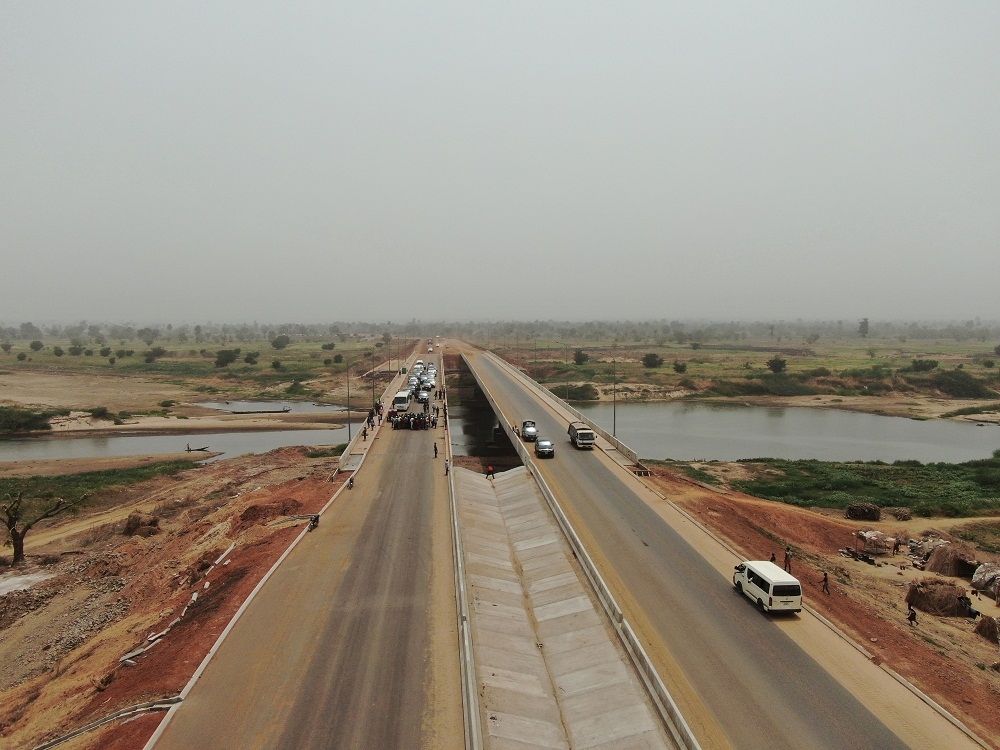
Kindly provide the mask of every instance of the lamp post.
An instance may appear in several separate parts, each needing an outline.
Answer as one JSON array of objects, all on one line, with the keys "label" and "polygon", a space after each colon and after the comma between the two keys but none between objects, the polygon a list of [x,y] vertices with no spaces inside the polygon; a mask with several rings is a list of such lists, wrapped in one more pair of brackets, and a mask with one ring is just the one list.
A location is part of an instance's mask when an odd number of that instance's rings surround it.
[{"label": "lamp post", "polygon": [[616,369],[616,360],[613,356],[612,360],[613,366],[613,437],[616,437],[616,392],[617,388]]},{"label": "lamp post", "polygon": [[351,411],[350,388],[350,361],[348,358],[346,370],[347,380],[347,407],[348,413],[347,417],[348,439],[349,444],[351,440]]},{"label": "lamp post", "polygon": [[375,394],[375,371],[376,369],[374,359],[375,361],[375,355],[374,351],[370,352],[371,360],[372,388],[372,409],[374,409],[376,403]]}]

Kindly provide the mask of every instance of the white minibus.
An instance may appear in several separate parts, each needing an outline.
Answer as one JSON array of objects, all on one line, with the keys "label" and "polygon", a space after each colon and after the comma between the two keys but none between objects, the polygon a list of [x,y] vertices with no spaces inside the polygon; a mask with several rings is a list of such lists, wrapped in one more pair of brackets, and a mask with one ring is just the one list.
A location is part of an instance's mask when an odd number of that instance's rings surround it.
[{"label": "white minibus", "polygon": [[774,563],[767,561],[745,561],[734,568],[733,583],[736,590],[744,594],[764,612],[779,612],[783,611],[800,612],[802,608],[802,592],[800,582],[790,574]]}]

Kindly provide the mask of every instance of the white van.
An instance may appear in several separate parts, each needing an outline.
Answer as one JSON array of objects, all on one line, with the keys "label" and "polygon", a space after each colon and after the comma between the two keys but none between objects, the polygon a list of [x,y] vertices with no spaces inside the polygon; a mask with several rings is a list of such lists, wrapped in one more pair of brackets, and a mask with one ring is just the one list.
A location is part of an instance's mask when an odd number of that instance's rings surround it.
[{"label": "white van", "polygon": [[745,561],[734,568],[733,583],[736,590],[744,594],[764,612],[800,612],[802,608],[802,589],[799,581],[776,564],[768,561]]},{"label": "white van", "polygon": [[407,411],[409,403],[410,395],[410,391],[399,391],[395,396],[392,403],[392,409],[398,412]]}]

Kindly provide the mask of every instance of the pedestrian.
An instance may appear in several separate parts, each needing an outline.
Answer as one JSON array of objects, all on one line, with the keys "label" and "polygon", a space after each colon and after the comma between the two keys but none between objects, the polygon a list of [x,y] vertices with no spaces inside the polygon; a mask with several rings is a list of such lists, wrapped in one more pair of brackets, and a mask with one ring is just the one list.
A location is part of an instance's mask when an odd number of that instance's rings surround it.
[{"label": "pedestrian", "polygon": [[785,550],[784,559],[784,571],[791,573],[791,569],[792,551],[789,545]]},{"label": "pedestrian", "polygon": [[907,604],[908,608],[907,619],[911,627],[916,625],[917,621],[916,612],[912,605],[913,604]]},{"label": "pedestrian", "polygon": [[435,441],[433,449],[434,453],[435,460],[438,456],[438,447],[436,442]]},{"label": "pedestrian", "polygon": [[363,429],[362,433],[363,437],[363,441],[367,441],[367,435],[368,433],[367,426]]},{"label": "pedestrian", "polygon": [[444,463],[445,469],[445,475],[449,475],[450,464],[448,459],[446,459]]},{"label": "pedestrian", "polygon": [[770,562],[772,563],[776,563],[776,555],[773,551],[770,556]]},{"label": "pedestrian", "polygon": [[828,572],[824,571],[823,575],[822,584],[822,590],[825,594],[830,595],[829,583]]},{"label": "pedestrian", "polygon": [[494,467],[490,464],[487,468],[486,477],[488,479],[493,478],[495,479]]}]

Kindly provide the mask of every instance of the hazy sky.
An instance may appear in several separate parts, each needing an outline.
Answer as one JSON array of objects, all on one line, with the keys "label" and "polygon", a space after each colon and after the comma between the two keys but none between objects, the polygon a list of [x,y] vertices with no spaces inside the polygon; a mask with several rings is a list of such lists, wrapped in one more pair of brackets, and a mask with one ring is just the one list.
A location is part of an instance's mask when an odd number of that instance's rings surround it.
[{"label": "hazy sky", "polygon": [[516,2],[392,3],[56,2],[0,0],[0,321],[200,322],[450,319],[800,318],[1000,319],[1000,3],[995,2]]}]

